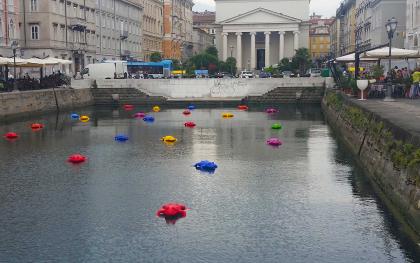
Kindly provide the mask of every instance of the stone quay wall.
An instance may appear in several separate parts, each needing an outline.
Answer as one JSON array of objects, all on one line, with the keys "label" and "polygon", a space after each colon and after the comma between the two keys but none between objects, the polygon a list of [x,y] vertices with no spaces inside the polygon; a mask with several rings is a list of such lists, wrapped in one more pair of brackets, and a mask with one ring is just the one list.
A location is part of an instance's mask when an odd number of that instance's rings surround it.
[{"label": "stone quay wall", "polygon": [[322,102],[323,113],[328,123],[355,156],[358,162],[369,178],[378,194],[394,215],[399,218],[409,226],[417,240],[420,236],[420,138],[403,127],[398,126],[374,112],[370,111],[355,103],[345,95],[337,91],[328,91]]},{"label": "stone quay wall", "polygon": [[0,93],[0,119],[8,117],[17,116],[28,114],[52,111],[56,111],[58,106],[60,110],[73,108],[77,107],[93,105],[93,97],[90,89],[88,88],[81,89],[57,88],[54,93],[52,89],[28,91]]}]

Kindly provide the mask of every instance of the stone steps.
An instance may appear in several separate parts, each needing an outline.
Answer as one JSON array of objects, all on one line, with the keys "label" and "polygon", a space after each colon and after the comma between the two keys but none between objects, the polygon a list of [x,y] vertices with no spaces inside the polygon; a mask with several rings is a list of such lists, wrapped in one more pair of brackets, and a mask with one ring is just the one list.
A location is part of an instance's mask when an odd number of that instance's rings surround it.
[{"label": "stone steps", "polygon": [[[152,104],[165,102],[166,98],[159,96],[150,96],[141,91],[134,88],[100,88],[96,89],[92,89],[92,93],[94,98],[95,105],[99,105],[103,106],[107,105],[124,104]],[[118,94],[119,100],[115,102],[112,96],[114,94]]]},{"label": "stone steps", "polygon": [[246,99],[250,102],[266,103],[281,102],[287,102],[291,103],[296,102],[314,102],[319,103],[322,99],[324,88],[322,87],[279,87],[268,92],[260,96],[248,96]]}]

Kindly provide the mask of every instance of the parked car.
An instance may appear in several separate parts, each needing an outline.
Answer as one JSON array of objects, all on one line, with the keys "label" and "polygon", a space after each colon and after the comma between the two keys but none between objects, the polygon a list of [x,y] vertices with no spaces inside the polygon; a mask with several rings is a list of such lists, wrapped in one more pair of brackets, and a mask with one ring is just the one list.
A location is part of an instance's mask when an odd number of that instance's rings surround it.
[{"label": "parked car", "polygon": [[272,77],[271,73],[265,72],[260,72],[259,77],[260,78],[271,78]]},{"label": "parked car", "polygon": [[241,78],[253,78],[254,76],[252,72],[250,71],[241,71],[240,75],[238,76]]},{"label": "parked car", "polygon": [[308,73],[310,76],[311,77],[320,77],[321,75],[321,70],[317,68],[311,68]]},{"label": "parked car", "polygon": [[282,72],[283,78],[288,78],[295,77],[295,74],[291,71],[284,71]]}]

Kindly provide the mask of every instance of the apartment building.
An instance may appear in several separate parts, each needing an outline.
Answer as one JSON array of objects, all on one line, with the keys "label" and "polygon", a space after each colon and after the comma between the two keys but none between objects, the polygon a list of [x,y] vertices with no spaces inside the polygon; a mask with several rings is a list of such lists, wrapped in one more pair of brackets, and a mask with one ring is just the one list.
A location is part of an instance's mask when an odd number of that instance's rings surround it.
[{"label": "apartment building", "polygon": [[335,17],[330,27],[330,55],[333,57],[338,57],[341,55],[340,48],[340,20],[336,17]]},{"label": "apartment building", "polygon": [[95,14],[96,32],[96,61],[111,60],[128,60],[132,59],[139,60],[143,60],[142,49],[142,36],[143,8],[139,0],[132,1],[124,0],[96,0],[96,10]]},{"label": "apartment building", "polygon": [[20,41],[19,14],[19,0],[0,0],[0,55],[6,57],[12,56],[11,43],[14,41]]},{"label": "apartment building", "polygon": [[172,59],[184,60],[187,58],[192,56],[193,52],[193,41],[192,37],[193,31],[193,15],[192,8],[194,4],[191,0],[164,0],[163,15],[163,57],[169,59],[174,58]]},{"label": "apartment building", "polygon": [[330,28],[335,19],[333,18],[323,18],[315,13],[310,16],[310,20],[309,41],[310,41],[309,46],[310,52],[312,59],[320,59],[328,57],[330,52]]},{"label": "apartment building", "polygon": [[376,47],[388,43],[388,36],[385,25],[388,19],[395,17],[398,22],[397,29],[393,38],[393,47],[402,48],[404,47],[406,32],[406,16],[407,0],[356,0],[356,33],[358,45],[362,50]]},{"label": "apartment building", "polygon": [[38,57],[43,58],[48,56],[65,59],[72,60],[73,64],[69,73],[73,74],[80,71],[86,64],[92,63],[95,56],[95,4],[94,0],[20,0],[19,4],[20,12],[20,39],[19,43],[20,54],[24,57]]},{"label": "apartment building", "polygon": [[144,61],[150,61],[150,55],[155,52],[162,53],[163,26],[163,0],[141,0],[141,3],[144,9],[143,16],[142,32],[143,34],[143,57]]},{"label": "apartment building", "polygon": [[407,0],[406,17],[406,36],[405,47],[408,49],[415,49],[420,50],[420,43],[419,45],[420,39],[420,1],[418,0]]},{"label": "apartment building", "polygon": [[213,46],[214,46],[214,35],[210,34],[201,28],[195,27],[193,29],[193,55],[198,54],[204,52],[208,47]]}]

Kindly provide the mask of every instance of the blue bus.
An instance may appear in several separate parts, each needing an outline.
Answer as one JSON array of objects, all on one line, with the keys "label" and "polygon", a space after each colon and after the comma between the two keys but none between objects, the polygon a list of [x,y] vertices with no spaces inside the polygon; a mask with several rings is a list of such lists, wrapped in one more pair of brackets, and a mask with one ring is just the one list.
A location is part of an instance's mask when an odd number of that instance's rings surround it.
[{"label": "blue bus", "polygon": [[172,66],[172,60],[163,60],[159,62],[154,62],[132,61],[128,61],[127,64],[128,73],[135,77],[137,76],[145,78],[167,78],[171,76]]}]

